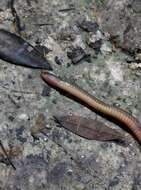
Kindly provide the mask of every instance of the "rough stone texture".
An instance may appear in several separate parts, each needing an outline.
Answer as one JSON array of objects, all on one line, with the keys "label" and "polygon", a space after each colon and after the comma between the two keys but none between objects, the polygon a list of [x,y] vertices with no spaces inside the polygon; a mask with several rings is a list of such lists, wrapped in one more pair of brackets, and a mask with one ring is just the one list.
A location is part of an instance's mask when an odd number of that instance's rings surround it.
[{"label": "rough stone texture", "polygon": [[9,0],[4,0],[6,1],[1,0],[3,1],[0,1],[0,6],[1,10],[5,9],[7,7]]},{"label": "rough stone texture", "polygon": [[[50,96],[41,96],[45,84],[40,77],[40,71],[14,66],[0,60],[0,138],[4,146],[8,150],[17,147],[15,154],[11,158],[13,163],[17,169],[13,170],[2,157],[1,151],[0,154],[0,189],[5,190],[34,190],[38,189],[43,190],[56,190],[60,189],[69,190],[104,190],[126,190],[141,189],[141,157],[140,148],[135,141],[133,137],[114,124],[107,121],[81,105],[61,95],[53,89],[50,93]],[[69,82],[75,83],[111,105],[115,104],[129,111],[141,121],[141,84],[140,80],[141,76],[141,71],[137,67],[132,67],[133,63],[128,64],[126,60],[132,59],[129,56],[118,50],[113,51],[112,46],[102,32],[93,33],[84,31],[76,25],[77,19],[85,19],[91,21],[96,21],[93,17],[96,3],[102,3],[102,1],[85,0],[69,0],[54,0],[50,1],[44,0],[30,0],[26,1],[20,0],[14,4],[23,26],[22,36],[33,44],[37,41],[52,50],[47,56],[54,69],[54,73]],[[72,134],[63,128],[58,128],[53,120],[53,115],[59,112],[68,114],[72,113],[81,115],[87,117],[95,118],[124,133],[129,139],[130,143],[128,147],[123,147],[111,142],[105,142],[89,141]],[[67,51],[72,47],[74,48],[79,47],[85,49],[85,52],[91,55],[91,59],[88,63],[86,60],[77,65],[73,65],[67,56]],[[14,32],[13,19],[9,8],[5,8],[5,0],[1,0],[2,11],[0,13],[0,26]],[[44,114],[46,122],[46,128],[41,134],[40,130],[36,139],[31,134],[31,129],[35,124],[39,114]],[[88,46],[88,42],[94,42],[100,39],[102,40],[101,54],[96,55],[94,50]],[[62,59],[64,64],[59,66],[53,59],[57,56]],[[123,1],[117,0],[117,9],[119,10],[120,3],[126,5],[128,1]],[[74,8],[68,11],[58,11],[69,7]],[[123,27],[129,25],[124,21]],[[114,21],[115,24],[117,17],[113,17]],[[109,9],[109,14],[114,10]],[[62,38],[62,33],[64,33],[65,38]],[[115,29],[116,25],[111,26]],[[42,26],[39,24],[47,24]],[[118,26],[116,31],[118,33]]]},{"label": "rough stone texture", "polygon": [[141,1],[139,0],[109,0],[106,5],[105,4],[103,11],[102,9],[100,13],[101,15],[100,21],[102,28],[106,33],[107,31],[116,42],[118,46],[128,51],[135,52],[141,50]]}]

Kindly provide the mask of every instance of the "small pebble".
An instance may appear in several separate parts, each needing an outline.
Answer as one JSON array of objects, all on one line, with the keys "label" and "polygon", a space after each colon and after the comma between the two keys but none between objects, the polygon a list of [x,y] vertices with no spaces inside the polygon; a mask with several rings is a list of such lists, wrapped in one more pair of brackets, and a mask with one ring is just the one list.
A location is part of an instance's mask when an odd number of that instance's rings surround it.
[{"label": "small pebble", "polygon": [[28,115],[24,113],[20,114],[18,117],[18,119],[22,120],[26,120],[24,121],[28,120]]}]

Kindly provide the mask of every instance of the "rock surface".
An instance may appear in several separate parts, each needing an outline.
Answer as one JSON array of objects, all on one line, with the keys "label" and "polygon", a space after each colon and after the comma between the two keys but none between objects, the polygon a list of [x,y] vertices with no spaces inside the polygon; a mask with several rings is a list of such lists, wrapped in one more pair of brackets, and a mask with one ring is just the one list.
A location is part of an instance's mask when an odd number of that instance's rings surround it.
[{"label": "rock surface", "polygon": [[[16,66],[12,65],[0,60],[0,138],[11,159],[16,169],[15,171],[8,163],[0,149],[0,190],[33,190],[37,189],[44,190],[56,190],[61,189],[70,190],[121,190],[137,190],[141,189],[141,157],[140,148],[133,137],[121,128],[103,118],[81,105],[71,100],[52,89],[48,96],[42,95],[45,84],[40,77],[40,71]],[[85,20],[85,26],[89,27],[89,23],[96,23],[95,15],[101,19],[101,25],[104,30],[114,35],[118,35],[118,42],[120,46],[126,45],[126,48],[132,51],[140,48],[139,38],[141,25],[137,25],[141,20],[139,20],[140,10],[136,3],[141,3],[136,1],[123,0],[109,1],[101,14],[94,8],[99,6],[100,9],[106,1],[98,0],[54,0],[50,1],[44,0],[18,0],[14,5],[21,22],[21,36],[34,45],[39,44],[46,46],[50,51],[46,56],[53,68],[53,72],[64,80],[80,86],[92,94],[109,104],[119,106],[133,114],[141,123],[141,72],[139,63],[134,64],[134,59],[120,50],[115,48],[101,29],[94,24],[91,30],[78,26],[78,22]],[[120,131],[129,139],[129,143],[128,147],[124,147],[112,142],[106,142],[90,141],[75,135],[64,129],[58,128],[52,117],[58,113],[76,114],[86,117],[95,118]],[[1,0],[0,21],[0,27],[8,30],[12,32],[17,32],[12,14],[10,9],[7,5],[5,0]],[[72,60],[68,58],[67,52],[78,47],[82,48],[86,54],[90,55],[89,60],[83,59],[77,64],[72,64]],[[90,46],[89,43],[95,44],[96,40],[100,40],[100,44],[97,49]],[[55,64],[56,55],[61,60],[63,64]],[[44,115],[45,120],[41,122],[37,121],[40,115]],[[31,133],[36,130],[36,137]],[[132,27],[128,29],[130,20]],[[132,36],[132,32],[136,28],[136,32]],[[109,17],[109,22],[105,19]]]},{"label": "rock surface", "polygon": [[107,31],[117,44],[120,47],[128,51],[132,52],[141,51],[141,1],[139,0],[113,0],[109,0],[101,12],[100,11],[101,16],[100,20],[102,28],[106,33]]}]

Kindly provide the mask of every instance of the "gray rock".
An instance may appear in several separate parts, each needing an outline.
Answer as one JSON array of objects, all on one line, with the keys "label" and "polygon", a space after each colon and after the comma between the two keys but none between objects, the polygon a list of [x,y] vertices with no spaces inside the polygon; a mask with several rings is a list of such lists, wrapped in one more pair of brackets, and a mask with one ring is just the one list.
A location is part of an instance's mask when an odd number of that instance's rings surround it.
[{"label": "gray rock", "polygon": [[141,1],[139,0],[133,0],[135,1],[127,0],[109,0],[106,5],[101,12],[101,17],[100,22],[101,26],[104,31],[109,33],[112,38],[113,38],[117,45],[118,46],[128,51],[132,52],[136,52],[136,51],[141,49]]},{"label": "gray rock", "polygon": [[1,0],[0,3],[0,9],[3,9],[7,7],[9,0]]},{"label": "gray rock", "polygon": [[[50,96],[43,97],[41,94],[45,84],[40,77],[40,72],[30,69],[9,64],[0,60],[0,138],[8,154],[11,150],[20,150],[13,155],[9,155],[16,169],[14,171],[11,166],[7,164],[5,157],[0,164],[0,190],[7,190],[19,189],[26,190],[56,190],[60,189],[64,190],[104,190],[118,190],[141,189],[141,155],[140,150],[131,136],[123,130],[123,132],[129,139],[130,145],[126,148],[110,142],[106,142],[89,141],[74,134],[62,128],[57,127],[52,117],[59,112],[66,114],[76,114],[85,117],[95,118],[120,131],[121,129],[116,125],[107,121],[81,105],[63,96],[54,90],[51,90]],[[47,55],[47,59],[51,60],[51,64],[54,70],[54,73],[65,81],[79,86],[110,105],[117,105],[130,112],[141,121],[141,84],[140,80],[141,76],[141,71],[136,69],[129,68],[126,60],[130,58],[130,65],[132,65],[132,58],[122,52],[116,51],[107,39],[103,34],[102,29],[100,34],[85,31],[76,26],[76,20],[80,15],[89,21],[94,22],[94,2],[104,2],[104,0],[89,0],[85,1],[67,0],[54,0],[50,1],[44,0],[17,0],[15,4],[16,11],[25,27],[22,32],[25,39],[34,45],[38,42],[51,50]],[[124,44],[123,31],[132,32],[126,29],[132,19],[132,24],[135,28],[136,18],[140,14],[135,5],[137,1],[120,0],[112,1],[110,0],[111,4],[107,4],[107,10],[102,10],[103,21],[110,15],[110,23],[105,20],[105,27],[110,28],[113,35],[117,35],[120,43]],[[87,52],[91,54],[91,62],[84,61],[80,64],[66,66],[70,61],[67,57],[67,52],[71,46],[75,48],[79,46]],[[0,12],[0,27],[15,32],[13,28],[13,18],[10,9],[0,7],[4,10]],[[37,134],[38,139],[34,139],[31,134],[31,128],[34,127],[39,113],[43,113],[46,118],[46,129],[41,133]],[[102,39],[101,53],[95,59],[95,54],[94,49],[88,46],[87,39],[92,42]],[[53,59],[57,56],[63,59],[64,64],[58,66]],[[61,12],[58,10],[70,7],[70,4],[74,4],[75,10]],[[6,5],[4,0],[0,0],[0,5]],[[129,8],[134,5],[136,12]],[[0,148],[0,158],[4,155]],[[131,38],[127,39],[129,45]],[[135,45],[141,45],[133,41]],[[62,36],[66,39],[60,39]],[[140,35],[137,31],[136,35]],[[120,11],[120,16],[117,12]],[[126,16],[127,19],[122,19]],[[140,23],[139,16],[138,23]]]}]

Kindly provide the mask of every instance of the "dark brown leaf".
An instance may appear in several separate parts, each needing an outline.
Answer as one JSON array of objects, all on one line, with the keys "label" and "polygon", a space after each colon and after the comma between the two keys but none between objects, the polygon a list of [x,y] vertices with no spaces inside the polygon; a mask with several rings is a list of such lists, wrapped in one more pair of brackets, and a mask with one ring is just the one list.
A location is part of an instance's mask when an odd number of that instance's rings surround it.
[{"label": "dark brown leaf", "polygon": [[48,62],[36,48],[31,45],[19,36],[18,36],[3,29],[0,29],[0,59],[1,59],[10,63],[22,66],[29,67],[37,69],[43,69],[52,70],[51,66],[50,65]]},{"label": "dark brown leaf", "polygon": [[76,134],[80,136],[90,140],[107,141],[115,141],[121,143],[125,143],[125,142],[127,139],[119,132],[118,131],[107,126],[103,123],[99,121],[91,119],[92,118],[85,118],[80,116],[74,115],[71,116],[69,115],[65,116],[54,116],[55,120],[63,127]]}]

